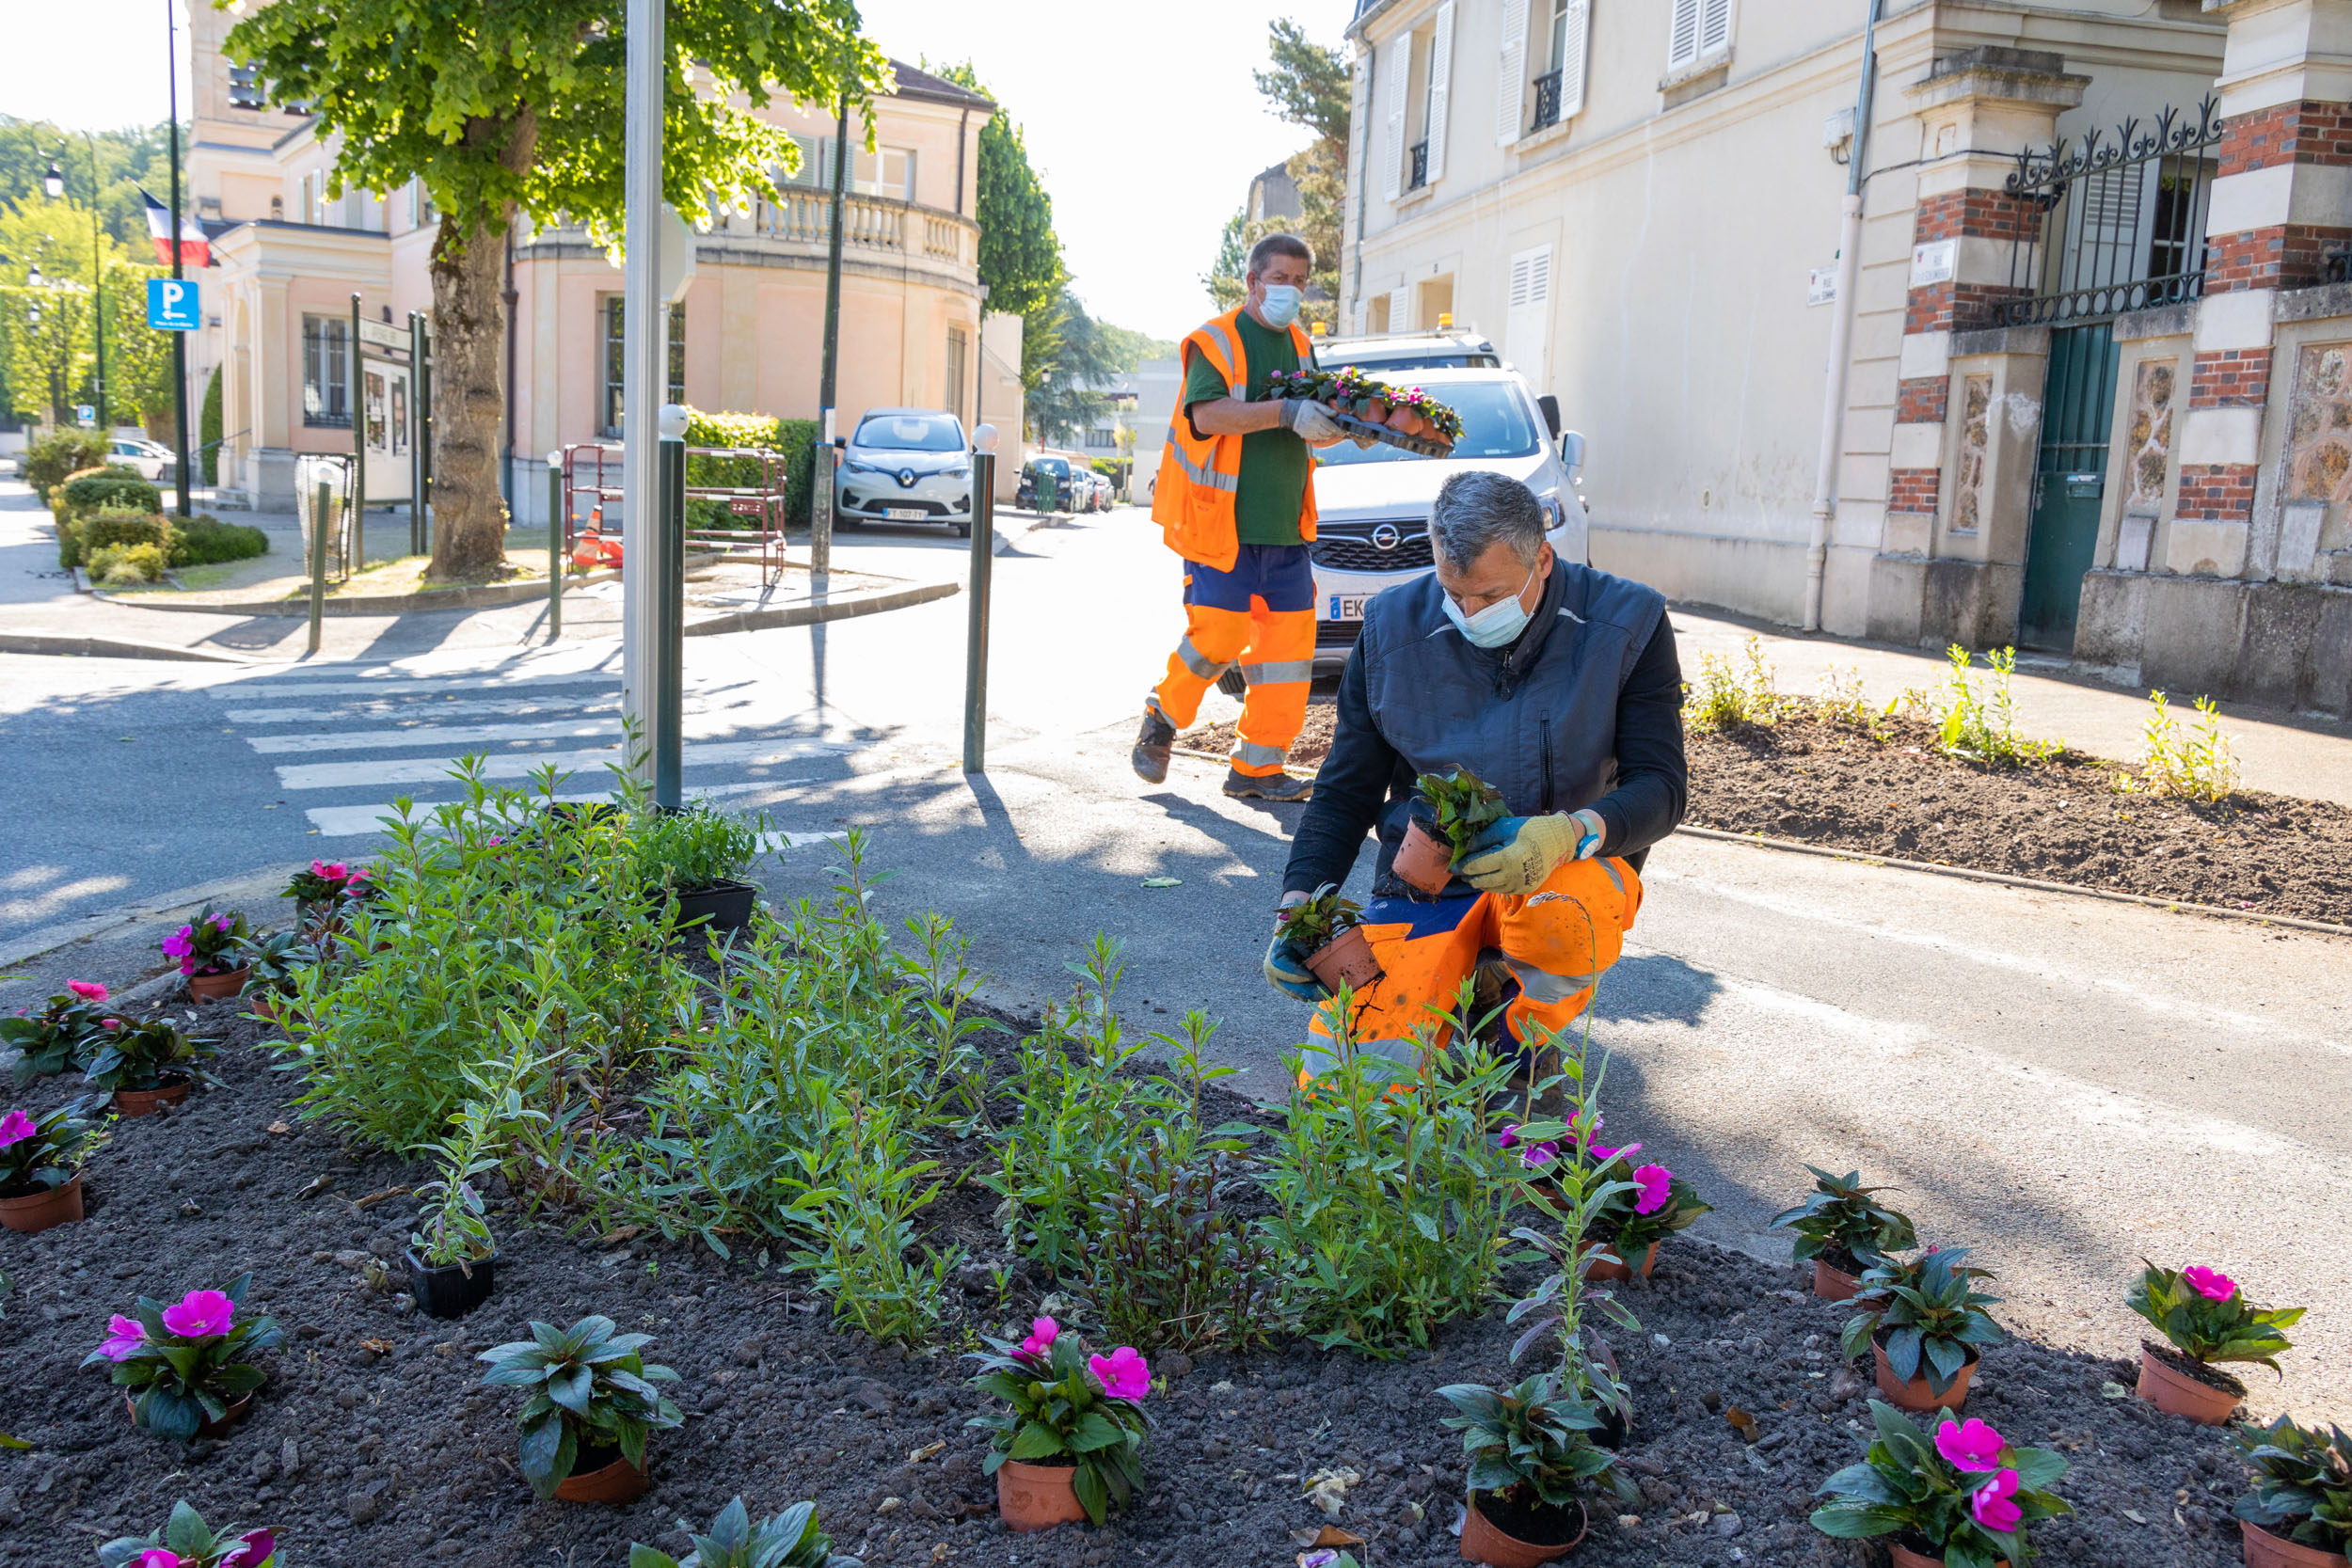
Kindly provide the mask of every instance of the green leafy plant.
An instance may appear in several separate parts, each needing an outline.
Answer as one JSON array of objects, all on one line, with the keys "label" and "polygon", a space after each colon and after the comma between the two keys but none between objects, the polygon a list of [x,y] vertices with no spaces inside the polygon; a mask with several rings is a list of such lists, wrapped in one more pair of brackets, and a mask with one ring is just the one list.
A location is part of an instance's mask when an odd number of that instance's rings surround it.
[{"label": "green leafy plant", "polygon": [[165,568],[165,557],[159,546],[153,545],[109,546],[87,554],[87,569],[93,580],[104,586],[124,586],[159,581]]},{"label": "green leafy plant", "polygon": [[942,1250],[917,1243],[914,1216],[934,1200],[943,1188],[936,1161],[921,1157],[890,1107],[864,1103],[852,1094],[830,1099],[829,1153],[802,1155],[804,1164],[830,1177],[827,1186],[810,1188],[814,1227],[822,1244],[795,1250],[792,1265],[812,1275],[816,1289],[831,1297],[836,1318],[879,1339],[922,1347],[941,1316],[947,1278],[962,1256],[960,1246]]},{"label": "green leafy plant", "polygon": [[1924,1374],[1933,1394],[1943,1394],[1981,1345],[2002,1342],[2008,1336],[1983,1309],[2000,1299],[1976,1291],[1975,1281],[1994,1277],[1990,1271],[1966,1265],[1967,1247],[1933,1248],[1910,1261],[1880,1258],[1862,1274],[1851,1314],[1840,1334],[1843,1352],[1849,1358],[1866,1354],[1874,1339],[1883,1347],[1895,1376],[1906,1382]]},{"label": "green leafy plant", "polygon": [[542,1499],[551,1497],[582,1456],[615,1452],[642,1470],[648,1433],[682,1425],[680,1411],[653,1385],[677,1378],[670,1368],[644,1363],[637,1353],[652,1339],[645,1334],[621,1334],[611,1318],[590,1314],[564,1330],[535,1321],[530,1324],[532,1339],[501,1344],[477,1355],[490,1368],[482,1380],[486,1386],[526,1388],[531,1394],[516,1417],[521,1429],[517,1458],[525,1478]]},{"label": "green leafy plant", "polygon": [[1972,657],[1964,648],[1953,643],[1947,651],[1950,666],[1941,699],[1941,713],[1937,723],[1940,748],[1949,754],[1993,767],[2018,767],[2044,760],[2064,751],[2063,742],[2029,740],[2018,735],[2010,681],[2015,666],[2015,649],[2006,647],[1986,657],[1994,678],[1989,702],[1970,676]]},{"label": "green leafy plant", "polygon": [[1229,1190],[1241,1180],[1234,1155],[1218,1148],[1200,1148],[1187,1160],[1176,1153],[1163,1129],[1122,1161],[1120,1185],[1095,1202],[1089,1293],[1110,1333],[1144,1348],[1192,1351],[1242,1346],[1265,1338],[1279,1324],[1273,1255],[1234,1210]]},{"label": "green leafy plant", "polygon": [[221,1290],[192,1290],[170,1307],[145,1296],[137,1299],[133,1315],[113,1315],[108,1336],[81,1365],[108,1364],[113,1384],[136,1391],[132,1411],[140,1429],[183,1441],[194,1440],[202,1422],[225,1420],[230,1405],[263,1386],[267,1373],[244,1357],[278,1347],[285,1338],[271,1317],[238,1318],[252,1277],[247,1272]]},{"label": "green leafy plant", "polygon": [[109,992],[102,982],[69,980],[67,992],[52,995],[39,1015],[26,1010],[0,1020],[0,1045],[8,1052],[15,1086],[24,1088],[40,1077],[78,1069],[103,1033]]},{"label": "green leafy plant", "polygon": [[1360,905],[1341,896],[1337,883],[1326,883],[1301,903],[1290,907],[1280,917],[1283,926],[1304,952],[1313,953],[1361,923]]},{"label": "green leafy plant", "polygon": [[761,857],[765,836],[765,816],[748,819],[720,812],[702,802],[678,812],[649,812],[630,825],[641,878],[646,886],[689,893],[735,881]]},{"label": "green leafy plant", "polygon": [[2050,1450],[2015,1447],[1982,1419],[1962,1420],[1949,1411],[1937,1411],[1931,1429],[1924,1429],[1889,1404],[1870,1401],[1875,1432],[1863,1461],[1834,1473],[1815,1494],[1829,1500],[1810,1515],[1815,1528],[1834,1539],[1858,1539],[1893,1535],[1922,1556],[1941,1559],[1948,1568],[1993,1568],[2001,1561],[2021,1565],[2034,1555],[2024,1534],[2027,1525],[2074,1512],[2068,1502],[2048,1490],[2068,1469],[2064,1458]]},{"label": "green leafy plant", "polygon": [[1699,656],[1699,681],[1686,686],[1683,715],[1692,728],[1710,733],[1727,733],[1753,725],[1771,725],[1778,722],[1796,705],[1777,690],[1775,672],[1763,656],[1760,641],[1752,634],[1746,639],[1741,663],[1710,653]]},{"label": "green leafy plant", "polygon": [[1651,1244],[1687,1227],[1712,1207],[1701,1201],[1692,1184],[1664,1166],[1654,1164],[1634,1164],[1638,1144],[1623,1149],[1591,1151],[1601,1161],[1600,1176],[1618,1189],[1594,1214],[1592,1235],[1606,1243],[1627,1266],[1638,1268]]},{"label": "green leafy plant", "polygon": [[1490,1494],[1527,1507],[1569,1508],[1591,1497],[1635,1502],[1640,1494],[1616,1463],[1616,1455],[1592,1439],[1603,1424],[1598,1411],[1571,1392],[1559,1375],[1547,1370],[1504,1388],[1465,1384],[1441,1386],[1436,1392],[1455,1409],[1441,1424],[1461,1433],[1470,1462],[1467,1486],[1474,1503],[1479,1494]]},{"label": "green leafy plant", "polygon": [[95,472],[82,472],[69,477],[50,499],[54,510],[61,501],[81,525],[101,509],[134,512],[151,516],[162,512],[161,496],[155,485],[126,467],[109,466]]},{"label": "green leafy plant", "polygon": [[322,962],[319,943],[295,930],[274,930],[239,938],[232,953],[236,963],[249,972],[241,992],[244,996],[276,998],[293,996],[296,991],[295,975]]},{"label": "green leafy plant", "polygon": [[220,563],[257,557],[268,552],[268,535],[257,527],[224,523],[208,515],[172,519],[165,545],[169,566],[178,567]]},{"label": "green leafy plant", "polygon": [[178,961],[183,975],[227,974],[235,967],[237,943],[250,934],[246,919],[243,912],[217,913],[208,902],[194,919],[162,940],[160,947],[165,956]]},{"label": "green leafy plant", "polygon": [[103,1109],[103,1099],[88,1095],[35,1116],[17,1108],[0,1115],[0,1198],[22,1197],[63,1186],[72,1181],[107,1135],[91,1121]]},{"label": "green leafy plant", "polygon": [[2240,768],[2230,739],[2219,729],[2217,705],[2210,696],[2200,696],[2194,704],[2201,721],[2193,734],[2184,735],[2177,721],[2170,715],[2166,694],[2159,689],[2149,693],[2153,711],[2145,723],[2146,752],[2138,775],[2142,786],[2155,795],[2215,803],[2227,800],[2237,788]]},{"label": "green leafy plant", "polygon": [[1419,802],[1429,813],[1433,831],[1450,843],[1456,858],[1479,833],[1509,814],[1501,793],[1466,768],[1457,767],[1444,773],[1422,773],[1416,784]]},{"label": "green leafy plant", "polygon": [[2234,1428],[2232,1439],[2251,1468],[2249,1489],[2233,1504],[2234,1514],[2279,1537],[2326,1552],[2352,1554],[2352,1435],[2332,1425],[2327,1436],[2282,1416],[2267,1427],[2246,1424]]},{"label": "green leafy plant", "polygon": [[2125,1304],[2153,1325],[2183,1354],[2203,1365],[2223,1361],[2255,1362],[2283,1375],[2275,1356],[2291,1346],[2281,1331],[2298,1323],[2306,1308],[2258,1308],[2249,1302],[2235,1281],[2218,1272],[2194,1264],[2181,1272],[2161,1268],[2143,1259],[2143,1274],[2129,1290]]},{"label": "green leafy plant", "polygon": [[1846,1273],[1858,1275],[1869,1264],[1892,1253],[1912,1250],[1919,1244],[1911,1220],[1899,1212],[1874,1201],[1872,1194],[1889,1189],[1865,1187],[1858,1171],[1838,1177],[1807,1164],[1816,1180],[1815,1190],[1803,1202],[1774,1216],[1769,1227],[1794,1231],[1793,1259],[1799,1264],[1818,1259]]},{"label": "green leafy plant", "polygon": [[103,465],[111,446],[108,438],[101,432],[63,426],[31,441],[19,461],[19,474],[46,505],[50,503],[50,491],[71,475]]},{"label": "green leafy plant", "polygon": [[123,1537],[104,1544],[97,1549],[102,1568],[149,1568],[150,1563],[167,1560],[172,1568],[277,1568],[275,1533],[266,1528],[242,1531],[234,1523],[215,1532],[186,1500],[177,1500],[165,1525],[142,1537]]},{"label": "green leafy plant", "polygon": [[1122,1346],[1108,1356],[1089,1355],[1082,1339],[1047,1316],[1034,1320],[1030,1334],[1018,1343],[981,1336],[989,1352],[968,1355],[981,1370],[969,1385],[1004,1402],[1006,1408],[971,1418],[966,1424],[992,1433],[992,1448],[983,1465],[983,1474],[993,1475],[1007,1460],[1074,1465],[1073,1488],[1089,1519],[1099,1527],[1113,1507],[1124,1507],[1141,1482],[1146,1423],[1140,1402],[1150,1390],[1149,1366],[1134,1349]]},{"label": "green leafy plant", "polygon": [[472,1264],[493,1259],[497,1247],[476,1181],[500,1168],[501,1156],[516,1143],[515,1129],[548,1122],[547,1113],[524,1102],[523,1091],[549,1062],[531,1048],[533,1032],[510,1027],[507,1036],[511,1049],[505,1055],[466,1069],[469,1094],[442,1137],[419,1147],[418,1151],[433,1159],[442,1174],[417,1188],[416,1195],[422,1202],[410,1244],[429,1268],[457,1267],[470,1279]]},{"label": "green leafy plant", "polygon": [[207,1079],[200,1064],[215,1053],[216,1041],[186,1035],[168,1021],[160,1018],[138,1022],[116,1020],[117,1028],[103,1028],[86,1061],[84,1082],[105,1092],[151,1090],[179,1078]]},{"label": "green leafy plant", "polygon": [[632,1544],[628,1568],[858,1568],[857,1560],[833,1554],[831,1537],[819,1528],[814,1501],[803,1501],[772,1517],[753,1522],[739,1496],[717,1515],[707,1533],[696,1533],[681,1519],[676,1527],[692,1541],[692,1548],[683,1560],[644,1544]]},{"label": "green leafy plant", "polygon": [[[167,524],[161,514],[108,505],[103,505],[77,523],[77,536],[87,557],[110,546],[147,545],[162,548],[167,542]],[[92,560],[93,573],[98,568]]]}]

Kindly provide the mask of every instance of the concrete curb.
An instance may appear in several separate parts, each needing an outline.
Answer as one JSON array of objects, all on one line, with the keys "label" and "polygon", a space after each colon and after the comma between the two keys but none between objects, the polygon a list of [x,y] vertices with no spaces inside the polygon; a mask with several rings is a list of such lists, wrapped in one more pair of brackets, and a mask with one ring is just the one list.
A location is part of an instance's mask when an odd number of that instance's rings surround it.
[{"label": "concrete curb", "polygon": [[[543,600],[549,596],[544,580],[489,584],[401,595],[327,597],[321,607],[326,618],[395,615],[426,611],[500,608]],[[308,598],[245,601],[180,602],[153,600],[143,596],[123,597],[91,588],[89,596],[100,602],[135,610],[231,616],[307,618],[310,610]],[[618,569],[602,569],[565,578],[565,591],[620,578]],[[720,560],[717,553],[690,557],[685,563],[690,572]]]},{"label": "concrete curb", "polygon": [[167,892],[131,905],[78,920],[36,929],[0,943],[0,971],[12,970],[62,948],[132,926],[230,898],[276,900],[280,895],[272,884],[281,882],[291,870],[258,870]]},{"label": "concrete curb", "polygon": [[1675,832],[1708,839],[1941,876],[2114,902],[2132,903],[2168,912],[2185,913],[2352,938],[2352,927],[2250,911],[2238,911],[2084,886],[2053,882],[1967,867],[1921,863],[1754,834],[1736,833],[1684,823]]},{"label": "concrete curb", "polygon": [[208,662],[247,665],[255,661],[231,653],[129,639],[40,631],[0,631],[0,653],[75,657]]},{"label": "concrete curb", "polygon": [[767,610],[723,611],[686,623],[682,633],[687,636],[707,636],[819,624],[901,609],[959,594],[962,587],[958,582],[944,580],[895,589],[872,591]]}]

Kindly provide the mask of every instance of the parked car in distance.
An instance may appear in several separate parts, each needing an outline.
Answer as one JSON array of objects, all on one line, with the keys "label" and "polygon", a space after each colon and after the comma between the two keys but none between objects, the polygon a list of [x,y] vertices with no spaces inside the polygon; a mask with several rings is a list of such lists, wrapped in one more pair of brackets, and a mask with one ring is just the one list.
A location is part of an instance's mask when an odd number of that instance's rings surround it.
[{"label": "parked car in distance", "polygon": [[172,475],[176,465],[176,454],[170,448],[152,440],[130,437],[110,438],[108,462],[133,468],[143,478],[152,483]]},{"label": "parked car in distance", "polygon": [[917,408],[869,409],[846,443],[835,477],[835,517],[846,523],[879,520],[945,523],[958,537],[969,537],[973,516],[970,454],[961,423],[951,412]]},{"label": "parked car in distance", "polygon": [[1050,455],[1041,455],[1031,459],[1028,467],[1036,485],[1035,508],[1040,511],[1076,511],[1076,496],[1084,486],[1078,471],[1066,458]]},{"label": "parked car in distance", "polygon": [[1475,332],[1446,328],[1432,332],[1410,332],[1333,338],[1313,344],[1317,362],[1329,369],[1351,364],[1377,373],[1444,368],[1500,369],[1503,362],[1489,340]]}]

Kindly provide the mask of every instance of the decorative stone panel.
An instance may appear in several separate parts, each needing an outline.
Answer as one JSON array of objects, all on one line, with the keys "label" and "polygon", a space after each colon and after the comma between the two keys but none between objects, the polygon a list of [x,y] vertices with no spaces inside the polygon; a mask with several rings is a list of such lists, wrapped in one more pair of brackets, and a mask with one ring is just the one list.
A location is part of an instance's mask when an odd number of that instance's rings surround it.
[{"label": "decorative stone panel", "polygon": [[2125,492],[2124,510],[2153,515],[2160,512],[2165,496],[2173,429],[2173,404],[2177,377],[2177,359],[2145,359],[2137,366],[2126,444]]},{"label": "decorative stone panel", "polygon": [[1988,374],[1970,374],[1963,377],[1963,430],[1958,458],[1951,527],[1954,531],[1974,532],[1979,528],[1982,513],[1986,466],[1986,451],[1990,436],[1992,377]]},{"label": "decorative stone panel", "polygon": [[2316,559],[2323,546],[2338,541],[2343,530],[2330,531],[2329,521],[2352,497],[2352,343],[2306,343],[2297,355],[2285,451],[2284,510],[2279,564],[2282,571],[2303,576],[2335,564]]}]

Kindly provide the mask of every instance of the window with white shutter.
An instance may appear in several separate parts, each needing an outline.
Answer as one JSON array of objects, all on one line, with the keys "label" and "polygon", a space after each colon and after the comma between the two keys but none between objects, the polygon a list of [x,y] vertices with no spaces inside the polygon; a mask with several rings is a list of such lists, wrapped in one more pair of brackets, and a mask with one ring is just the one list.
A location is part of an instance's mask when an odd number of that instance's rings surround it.
[{"label": "window with white shutter", "polygon": [[1529,18],[1528,0],[1502,0],[1497,105],[1496,138],[1499,145],[1509,146],[1520,137],[1523,123],[1521,116],[1527,78],[1525,49]]},{"label": "window with white shutter", "polygon": [[1384,186],[1388,200],[1395,201],[1404,187],[1404,171],[1406,153],[1405,131],[1412,35],[1406,31],[1391,40],[1381,60],[1381,91],[1386,112],[1386,155],[1383,162]]},{"label": "window with white shutter", "polygon": [[1429,87],[1425,106],[1424,135],[1426,141],[1426,183],[1435,184],[1442,176],[1445,164],[1451,62],[1455,5],[1453,0],[1444,0],[1435,13],[1430,56]]},{"label": "window with white shutter", "polygon": [[1670,32],[1668,71],[1679,71],[1728,49],[1730,43],[1732,0],[1674,0]]},{"label": "window with white shutter", "polygon": [[1566,121],[1581,112],[1585,99],[1592,0],[1556,0],[1549,67],[1559,74],[1557,120]]},{"label": "window with white shutter", "polygon": [[1545,390],[1552,248],[1548,245],[1517,252],[1510,259],[1506,297],[1505,355],[1538,394]]}]

